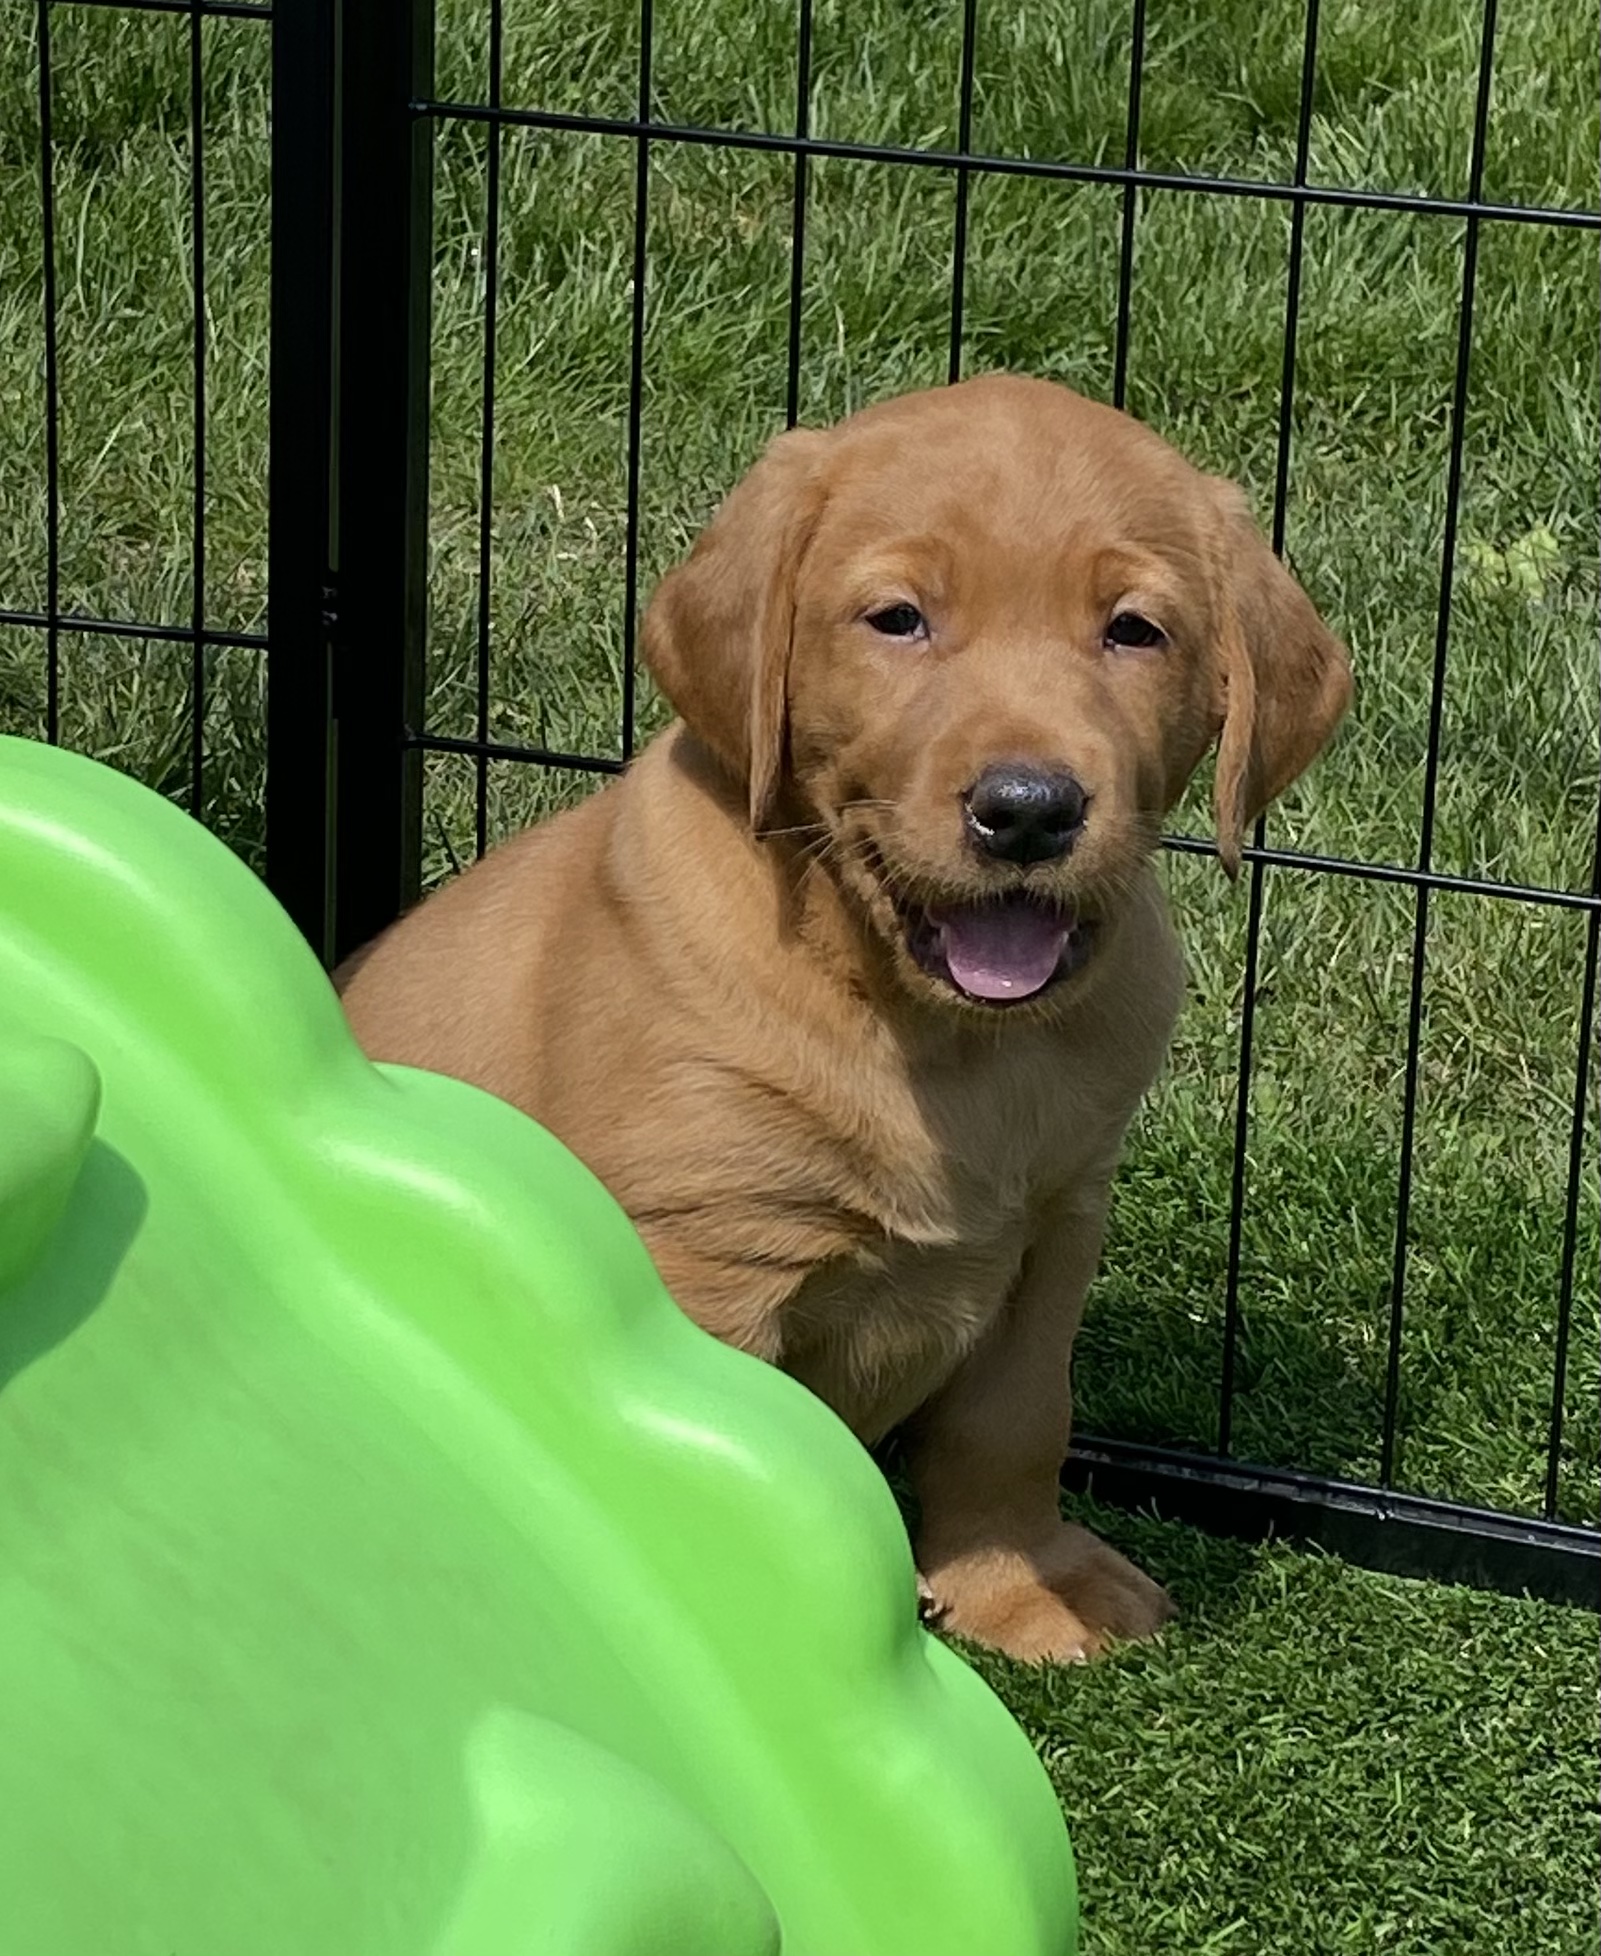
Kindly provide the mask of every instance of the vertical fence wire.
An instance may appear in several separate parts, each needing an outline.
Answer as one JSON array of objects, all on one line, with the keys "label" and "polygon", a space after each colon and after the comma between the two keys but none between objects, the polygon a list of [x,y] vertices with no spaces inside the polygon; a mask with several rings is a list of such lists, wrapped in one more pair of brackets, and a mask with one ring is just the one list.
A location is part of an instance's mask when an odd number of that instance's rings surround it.
[{"label": "vertical fence wire", "polygon": [[[482,858],[488,843],[488,748],[490,716],[496,364],[500,234],[501,155],[503,124],[494,116],[486,129],[486,220],[484,244],[484,314],[480,456],[476,676],[476,730],[479,751],[475,758],[475,854]],[[504,33],[503,0],[490,0],[488,89],[491,108],[499,109],[502,97]]]},{"label": "vertical fence wire", "polygon": [[[971,169],[965,161],[957,166],[952,260],[950,326],[947,377],[954,384],[961,376],[963,351],[966,268],[971,180]],[[958,152],[964,158],[971,153],[977,30],[977,0],[965,0],[959,86]]]},{"label": "vertical fence wire", "polygon": [[638,117],[642,132],[636,138],[634,229],[632,260],[630,385],[627,444],[627,504],[625,550],[625,579],[621,691],[620,752],[624,762],[632,758],[635,744],[636,684],[635,656],[638,609],[638,565],[640,516],[642,408],[651,147],[649,135],[643,132],[651,119],[653,20],[653,0],[641,0]]},{"label": "vertical fence wire", "polygon": [[59,358],[56,262],[52,56],[49,0],[37,0],[37,18],[43,278],[46,493],[46,738],[53,745],[60,740],[60,581]]},{"label": "vertical fence wire", "polygon": [[[1476,213],[1464,219],[1463,261],[1455,370],[1451,406],[1445,514],[1430,696],[1418,863],[1420,873],[1431,869],[1454,585],[1456,548],[1471,357],[1480,223]],[[1396,1219],[1389,1311],[1379,1479],[1383,1488],[1395,1485],[1401,1363],[1430,905],[1430,884],[1419,882],[1415,903]],[[1485,0],[1469,176],[1469,200],[1476,205],[1481,200],[1493,72],[1497,0]]]},{"label": "vertical fence wire", "polygon": [[[1240,1290],[1256,1004],[1265,891],[1265,865],[1258,857],[1250,864],[1246,948],[1243,977],[1238,1077],[1237,1081],[1216,1451],[1227,1458],[1231,1449],[1241,1311]],[[1272,549],[1282,557],[1285,546],[1306,212],[1305,199],[1292,202],[1272,516]],[[1309,0],[1305,21],[1293,183],[1303,188],[1307,181],[1318,50],[1320,0]],[[1259,851],[1265,842],[1265,818],[1257,818],[1252,845]]]},{"label": "vertical fence wire", "polygon": [[[1292,202],[1274,491],[1272,513],[1272,549],[1282,558],[1285,548],[1294,412],[1294,402],[1307,206],[1303,198]],[[1300,189],[1308,179],[1311,125],[1316,81],[1320,19],[1320,0],[1308,0],[1305,27],[1293,183]]]},{"label": "vertical fence wire", "polygon": [[[799,419],[808,188],[808,153],[798,149],[793,158],[793,171],[785,415],[786,428],[793,428]],[[798,0],[795,135],[803,142],[809,137],[813,14],[813,0]]]},{"label": "vertical fence wire", "polygon": [[206,696],[206,662],[204,632],[206,613],[206,365],[205,228],[203,17],[200,0],[190,0],[188,45],[190,101],[190,230],[193,313],[192,377],[193,400],[192,529],[192,581],[190,668],[190,811],[198,819],[203,815]]},{"label": "vertical fence wire", "polygon": [[[1545,1519],[1555,1519],[1559,1498],[1578,1233],[1580,1187],[1587,1160],[1585,1141],[1591,1094],[1590,1074],[1593,1028],[1598,1005],[1597,986],[1598,951],[1601,947],[1601,908],[1592,908],[1587,919],[1584,973],[1581,986],[1575,1084],[1572,1107],[1553,1365],[1553,1380],[1542,1509]],[[1601,801],[1599,797],[1590,884],[1591,898],[1601,898]]]},{"label": "vertical fence wire", "polygon": [[[1112,401],[1119,410],[1125,406],[1130,343],[1133,264],[1138,188],[1132,177],[1122,185],[1121,226]],[[1130,173],[1137,169],[1140,144],[1140,125],[1146,31],[1146,0],[1134,0],[1126,121],[1124,166]]]}]

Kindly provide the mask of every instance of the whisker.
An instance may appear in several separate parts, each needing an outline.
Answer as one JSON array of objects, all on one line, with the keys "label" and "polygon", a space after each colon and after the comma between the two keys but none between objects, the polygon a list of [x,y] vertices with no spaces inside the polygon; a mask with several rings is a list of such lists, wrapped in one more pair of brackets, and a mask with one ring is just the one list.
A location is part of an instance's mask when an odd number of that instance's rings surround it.
[{"label": "whisker", "polygon": [[864,862],[872,845],[867,838],[829,833],[816,842],[808,845],[799,852],[803,876],[809,876],[813,870],[829,866],[842,867],[853,861]]},{"label": "whisker", "polygon": [[767,828],[754,831],[756,840],[763,841],[791,836],[825,834],[829,833],[826,824],[819,822],[815,822],[787,827]]}]

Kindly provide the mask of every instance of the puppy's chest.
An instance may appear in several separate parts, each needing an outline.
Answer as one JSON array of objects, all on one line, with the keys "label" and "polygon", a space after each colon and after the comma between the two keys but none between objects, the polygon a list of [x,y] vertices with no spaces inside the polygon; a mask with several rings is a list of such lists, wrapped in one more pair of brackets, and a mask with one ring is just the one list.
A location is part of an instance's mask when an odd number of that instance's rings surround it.
[{"label": "puppy's chest", "polygon": [[858,1119],[856,1153],[861,1166],[860,1191],[884,1238],[905,1253],[963,1251],[1022,1228],[1042,1193],[1071,1174],[1077,1149],[1070,1103],[1076,1099],[1069,1075],[1055,1069],[1013,1068],[975,1079],[962,1071],[904,1081],[876,1093]]},{"label": "puppy's chest", "polygon": [[865,1438],[887,1429],[928,1395],[982,1335],[1009,1293],[1030,1242],[1042,1196],[1072,1172],[1070,1140],[1048,1095],[1022,1092],[1002,1101],[956,1092],[946,1098],[927,1091],[874,1108],[851,1176],[852,1248],[814,1268],[781,1312],[785,1365],[828,1399]]},{"label": "puppy's chest", "polygon": [[944,1124],[935,1129],[914,1118],[888,1124],[875,1136],[861,1179],[859,1200],[877,1226],[878,1242],[864,1246],[861,1260],[867,1269],[887,1260],[924,1258],[939,1262],[950,1252],[965,1254],[990,1240],[1007,1236],[1021,1228],[1053,1163],[1037,1124],[1027,1119],[1013,1123],[969,1115],[953,1132]]}]

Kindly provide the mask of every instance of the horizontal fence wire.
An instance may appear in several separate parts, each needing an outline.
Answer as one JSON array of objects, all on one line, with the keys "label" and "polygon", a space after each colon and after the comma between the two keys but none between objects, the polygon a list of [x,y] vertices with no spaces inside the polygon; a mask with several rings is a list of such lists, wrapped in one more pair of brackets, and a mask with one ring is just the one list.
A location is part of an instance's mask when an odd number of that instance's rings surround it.
[{"label": "horizontal fence wire", "polygon": [[[1541,886],[1528,886],[1423,869],[1274,848],[1254,843],[1241,848],[1241,861],[1380,882],[1591,912],[1601,909],[1601,896],[1594,892],[1567,891]],[[1215,856],[1218,848],[1212,839],[1187,835],[1169,835],[1162,838],[1164,848],[1179,853]]]},{"label": "horizontal fence wire", "polygon": [[579,772],[619,775],[625,771],[627,763],[619,758],[567,752],[555,749],[489,740],[480,741],[429,732],[410,735],[407,743],[420,751],[557,768]]},{"label": "horizontal fence wire", "polygon": [[418,99],[411,104],[413,114],[434,119],[505,124],[554,132],[608,135],[658,142],[956,171],[1183,192],[1237,199],[1487,220],[1601,231],[1601,211],[1555,206],[1535,206],[1328,185],[1290,183],[986,153],[873,144],[847,140],[671,123],[644,117],[605,116],[523,107],[498,107],[455,100]]},{"label": "horizontal fence wire", "polygon": [[224,648],[265,651],[269,642],[267,633],[187,624],[131,619],[112,619],[51,609],[38,611],[0,607],[0,627],[15,627],[82,635],[162,641],[188,646],[199,642]]},{"label": "horizontal fence wire", "polygon": [[124,13],[171,14],[209,18],[271,20],[274,10],[271,4],[263,4],[258,0],[46,0],[46,4],[82,9]]}]

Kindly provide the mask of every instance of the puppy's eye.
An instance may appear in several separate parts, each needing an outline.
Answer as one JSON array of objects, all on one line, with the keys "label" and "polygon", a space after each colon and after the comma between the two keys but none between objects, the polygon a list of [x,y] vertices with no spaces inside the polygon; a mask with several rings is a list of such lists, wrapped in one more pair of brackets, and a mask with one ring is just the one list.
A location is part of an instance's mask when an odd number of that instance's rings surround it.
[{"label": "puppy's eye", "polygon": [[1115,615],[1106,628],[1105,637],[1107,644],[1132,649],[1147,649],[1166,643],[1165,635],[1159,627],[1138,613],[1131,611],[1122,611]]},{"label": "puppy's eye", "polygon": [[907,639],[927,636],[927,623],[920,611],[910,603],[898,603],[867,614],[866,621],[875,631],[887,637]]}]

